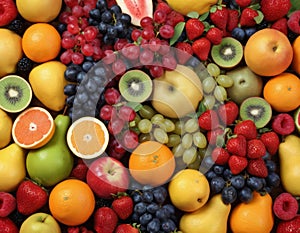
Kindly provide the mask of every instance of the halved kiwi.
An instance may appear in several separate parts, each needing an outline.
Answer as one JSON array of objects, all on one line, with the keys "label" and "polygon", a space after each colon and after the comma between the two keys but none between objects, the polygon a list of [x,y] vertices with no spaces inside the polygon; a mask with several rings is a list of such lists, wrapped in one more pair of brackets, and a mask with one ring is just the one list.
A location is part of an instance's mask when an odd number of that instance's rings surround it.
[{"label": "halved kiwi", "polygon": [[272,109],[270,104],[264,99],[260,97],[250,97],[246,99],[245,99],[240,106],[240,108],[239,113],[242,120],[250,119],[254,121],[256,128],[262,128],[268,124],[271,119],[272,115]]},{"label": "halved kiwi", "polygon": [[13,113],[19,112],[25,109],[30,103],[32,99],[32,90],[30,84],[23,78],[19,76],[15,75],[9,75],[0,79],[0,108],[1,108],[5,111]]},{"label": "halved kiwi", "polygon": [[242,59],[243,57],[243,47],[241,43],[236,39],[231,37],[224,37],[221,42],[220,44],[212,46],[211,53],[212,58],[216,64],[223,68],[232,68],[238,65]]},{"label": "halved kiwi", "polygon": [[130,70],[123,74],[119,81],[119,89],[121,94],[127,101],[132,102],[140,103],[145,101],[148,99],[151,94],[153,89],[153,85],[152,80],[149,75],[144,72],[140,70]]}]

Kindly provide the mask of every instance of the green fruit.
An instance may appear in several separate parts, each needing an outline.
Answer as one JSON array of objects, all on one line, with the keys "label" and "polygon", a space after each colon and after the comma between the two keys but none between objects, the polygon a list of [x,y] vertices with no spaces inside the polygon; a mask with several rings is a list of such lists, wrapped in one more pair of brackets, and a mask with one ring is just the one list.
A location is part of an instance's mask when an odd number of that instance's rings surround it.
[{"label": "green fruit", "polygon": [[65,136],[67,132],[68,128],[70,124],[70,118],[67,116],[61,114],[56,117],[54,121],[56,126],[54,135],[48,143],[44,146],[38,149],[29,151],[26,161],[26,167],[29,175],[31,179],[43,186],[48,187],[52,186],[65,179],[69,176],[72,170],[73,166],[73,156],[70,151],[67,145]]}]

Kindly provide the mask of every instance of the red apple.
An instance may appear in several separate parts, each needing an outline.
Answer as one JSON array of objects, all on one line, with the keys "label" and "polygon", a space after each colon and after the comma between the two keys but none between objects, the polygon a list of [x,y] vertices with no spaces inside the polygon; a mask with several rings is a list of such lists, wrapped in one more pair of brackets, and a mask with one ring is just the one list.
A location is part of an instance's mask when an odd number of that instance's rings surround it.
[{"label": "red apple", "polygon": [[112,198],[112,194],[116,194],[119,192],[124,192],[128,189],[130,180],[129,175],[128,169],[118,160],[111,157],[100,157],[91,163],[88,170],[87,175],[87,182],[97,197],[109,199]]}]

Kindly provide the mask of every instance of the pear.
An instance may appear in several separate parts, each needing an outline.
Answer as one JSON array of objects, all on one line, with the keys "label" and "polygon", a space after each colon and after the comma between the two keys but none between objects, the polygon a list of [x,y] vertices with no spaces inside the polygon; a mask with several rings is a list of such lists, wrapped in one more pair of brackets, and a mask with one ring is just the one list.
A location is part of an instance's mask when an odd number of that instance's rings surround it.
[{"label": "pear", "polygon": [[26,162],[26,167],[30,178],[38,183],[43,186],[48,187],[52,186],[65,179],[69,176],[72,170],[73,166],[73,156],[67,145],[66,138],[66,133],[70,124],[70,117],[60,114],[56,116],[54,121],[56,126],[54,135],[48,143],[42,147],[37,149],[30,150],[27,157]]},{"label": "pear", "polygon": [[283,142],[280,143],[278,153],[279,151],[279,156],[280,172],[281,182],[285,190],[295,196],[299,196],[300,194],[300,187],[298,181],[299,183],[300,175],[300,137],[297,136],[293,134],[289,134],[291,135],[286,136]]},{"label": "pear", "polygon": [[224,204],[221,197],[221,193],[216,195],[212,196],[210,200],[202,207],[195,211],[190,213],[186,213],[181,217],[179,225],[179,229],[184,233],[197,233],[201,232],[210,233],[227,233],[227,222],[229,214],[231,209],[231,205]]},{"label": "pear", "polygon": [[10,116],[4,111],[1,108],[0,111],[0,149],[5,147],[11,142],[12,134],[11,136],[12,128],[12,120]]},{"label": "pear", "polygon": [[24,179],[26,175],[25,160],[26,152],[25,150],[14,143],[13,143],[0,150],[0,191],[6,192],[10,192],[15,191],[18,186],[23,179]]}]

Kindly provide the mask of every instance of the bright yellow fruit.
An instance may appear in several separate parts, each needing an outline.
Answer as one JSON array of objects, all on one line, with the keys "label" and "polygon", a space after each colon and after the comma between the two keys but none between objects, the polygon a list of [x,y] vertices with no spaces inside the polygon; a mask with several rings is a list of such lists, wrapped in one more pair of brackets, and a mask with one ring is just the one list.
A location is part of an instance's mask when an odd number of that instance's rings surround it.
[{"label": "bright yellow fruit", "polygon": [[12,120],[8,114],[4,111],[1,108],[0,110],[0,149],[6,146],[10,143],[11,139],[12,125]]},{"label": "bright yellow fruit", "polygon": [[34,94],[40,102],[50,109],[54,111],[59,111],[63,109],[65,105],[65,101],[66,97],[64,93],[64,87],[67,83],[64,77],[64,73],[67,67],[62,63],[58,61],[50,61],[41,64],[32,69],[29,75],[29,81],[31,85]]},{"label": "bright yellow fruit", "polygon": [[171,8],[180,13],[184,15],[186,15],[190,12],[198,12],[200,15],[205,13],[208,12],[211,6],[216,4],[219,1],[217,0],[166,0],[167,2],[171,7]]},{"label": "bright yellow fruit", "polygon": [[17,62],[22,58],[23,51],[22,53],[22,44],[21,37],[17,34],[7,29],[1,28],[0,31],[0,55],[1,53],[0,60],[0,78],[8,74],[13,73],[16,71],[16,66]]},{"label": "bright yellow fruit", "polygon": [[59,15],[62,5],[62,0],[16,0],[16,4],[18,11],[23,18],[31,22],[49,22],[53,20]]}]

